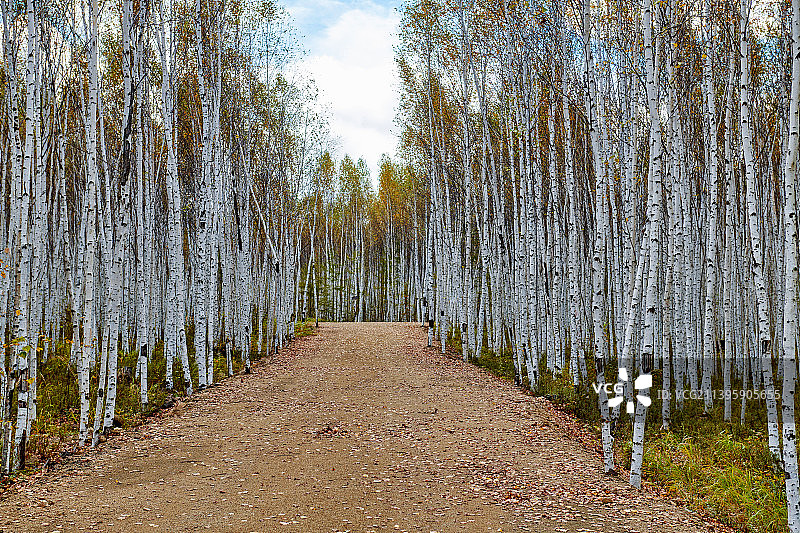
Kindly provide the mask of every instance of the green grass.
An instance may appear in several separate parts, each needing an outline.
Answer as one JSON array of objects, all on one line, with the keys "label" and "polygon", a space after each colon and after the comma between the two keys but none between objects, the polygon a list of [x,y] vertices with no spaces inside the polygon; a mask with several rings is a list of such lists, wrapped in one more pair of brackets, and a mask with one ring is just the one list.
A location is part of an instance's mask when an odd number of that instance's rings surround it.
[{"label": "green grass", "polygon": [[484,348],[478,357],[471,358],[470,362],[477,366],[485,369],[495,375],[504,379],[514,380],[515,370],[513,358],[513,352],[510,350],[505,350],[499,354]]},{"label": "green grass", "polygon": [[295,322],[295,338],[299,338],[315,334],[314,333],[315,325],[315,318],[311,317],[312,318],[307,318],[305,322]]},{"label": "green grass", "polygon": [[[37,417],[33,424],[27,448],[26,463],[32,467],[58,460],[59,452],[71,442],[77,430],[79,421],[79,392],[75,365],[70,363],[71,344],[58,342],[52,348],[45,363],[40,355],[37,388]],[[163,354],[163,347],[160,342],[152,354],[148,375],[149,385],[147,410],[142,410],[138,381],[127,377],[122,371],[126,367],[135,371],[138,354],[134,352],[120,352],[118,362],[119,371],[117,387],[116,418],[125,427],[137,426],[148,415],[161,406],[170,394],[164,386],[166,364]],[[90,375],[90,391],[91,405],[89,415],[89,426],[93,424],[99,364],[95,364]],[[180,365],[175,365],[175,381],[176,389],[173,394],[185,393]]]},{"label": "green grass", "polygon": [[46,363],[42,363],[41,356],[38,363],[39,377],[37,384],[37,418],[32,425],[32,431],[26,447],[26,466],[34,467],[58,456],[58,452],[71,440],[77,427],[79,418],[78,403],[79,399],[77,377],[75,366],[69,363],[70,345],[66,343],[58,343],[54,347]]},{"label": "green grass", "polygon": [[667,432],[650,436],[645,441],[643,472],[647,479],[657,482],[676,498],[686,502],[688,506],[732,527],[738,531],[760,533],[782,533],[787,531],[786,506],[783,476],[774,472],[764,435],[735,426],[714,433],[714,422],[706,421],[696,427],[696,435]]},{"label": "green grass", "polygon": [[587,422],[595,423],[599,421],[599,410],[597,404],[597,396],[590,386],[580,385],[576,388],[573,383],[573,378],[567,365],[556,375],[546,370],[546,358],[541,358],[539,365],[539,380],[532,392],[538,396],[544,396],[560,408]]},{"label": "green grass", "polygon": [[[515,375],[515,369],[513,357],[513,353],[510,349],[502,351],[501,353],[495,353],[484,346],[479,354],[470,358],[469,362],[477,366],[485,369],[494,375],[501,378],[513,380]],[[462,357],[462,344],[460,330],[452,329],[446,334],[446,346],[448,351],[455,357]],[[434,334],[434,339],[439,339],[438,335]]]}]

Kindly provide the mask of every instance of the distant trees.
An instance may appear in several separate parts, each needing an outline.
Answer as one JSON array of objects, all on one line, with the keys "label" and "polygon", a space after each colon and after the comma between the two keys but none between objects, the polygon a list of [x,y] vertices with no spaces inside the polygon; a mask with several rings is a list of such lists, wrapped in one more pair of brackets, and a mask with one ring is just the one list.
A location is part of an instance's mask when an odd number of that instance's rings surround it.
[{"label": "distant trees", "polygon": [[420,242],[424,241],[422,220],[425,200],[418,189],[419,179],[384,155],[381,160],[376,195],[365,160],[355,162],[346,154],[337,165],[330,152],[325,151],[315,162],[311,192],[303,199],[304,219],[299,251],[301,267],[299,289],[301,296],[300,316],[313,316],[318,319],[340,321],[412,321],[421,319],[422,277],[423,260]]},{"label": "distant trees", "polygon": [[[115,423],[120,358],[136,351],[135,368],[123,369],[139,382],[139,406],[145,411],[155,391],[178,389],[188,394],[233,371],[235,359],[247,369],[252,353],[282,347],[293,333],[301,200],[310,188],[312,164],[327,139],[327,124],[317,109],[311,81],[290,82],[283,73],[296,48],[285,13],[273,1],[174,1],[58,4],[41,0],[20,3],[2,0],[3,53],[0,65],[0,237],[3,249],[0,288],[0,330],[6,347],[0,360],[0,412],[3,473],[20,468],[37,414],[38,366],[55,356],[68,358],[77,370],[58,379],[78,381],[80,398],[76,410],[80,444],[95,443]],[[157,382],[150,370],[164,367]]]}]

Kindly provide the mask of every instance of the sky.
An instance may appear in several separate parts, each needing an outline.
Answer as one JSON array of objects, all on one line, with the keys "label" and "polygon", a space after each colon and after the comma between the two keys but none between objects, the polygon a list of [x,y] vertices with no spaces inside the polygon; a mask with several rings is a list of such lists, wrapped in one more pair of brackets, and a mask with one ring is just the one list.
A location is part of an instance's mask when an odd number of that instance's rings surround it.
[{"label": "sky", "polygon": [[315,81],[320,91],[320,98],[329,110],[331,134],[339,139],[337,154],[339,160],[347,153],[355,160],[363,156],[369,167],[373,184],[377,183],[379,161],[382,153],[394,155],[397,143],[393,121],[397,105],[397,83],[393,46],[397,41],[398,10],[400,0],[284,0],[282,3],[290,14],[303,48],[307,49],[307,54],[300,59],[298,67],[307,72]]}]

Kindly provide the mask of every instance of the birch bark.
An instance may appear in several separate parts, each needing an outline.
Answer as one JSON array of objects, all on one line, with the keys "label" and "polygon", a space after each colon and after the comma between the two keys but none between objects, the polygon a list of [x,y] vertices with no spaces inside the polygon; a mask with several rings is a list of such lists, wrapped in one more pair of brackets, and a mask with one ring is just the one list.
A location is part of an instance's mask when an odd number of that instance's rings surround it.
[{"label": "birch bark", "polygon": [[785,287],[783,341],[783,356],[784,362],[782,410],[783,420],[783,456],[786,475],[785,482],[789,531],[796,533],[800,530],[800,484],[798,477],[797,443],[795,417],[795,396],[797,377],[798,277],[798,236],[796,188],[800,155],[800,0],[792,0],[792,71],[789,110],[789,137],[784,170],[785,276]]},{"label": "birch bark", "polygon": [[781,459],[777,406],[773,376],[769,305],[764,268],[761,225],[761,215],[756,194],[756,180],[753,156],[749,89],[750,81],[749,58],[749,5],[746,0],[742,0],[740,26],[740,122],[746,181],[746,199],[752,259],[753,278],[755,285],[757,299],[759,355],[762,381],[766,392],[768,446],[773,456],[779,463]]},{"label": "birch bark", "polygon": [[654,347],[657,313],[657,284],[661,227],[662,171],[663,144],[658,106],[658,99],[656,81],[656,61],[654,54],[652,11],[650,0],[642,0],[642,20],[644,35],[644,51],[646,74],[646,92],[650,122],[651,146],[648,197],[649,270],[645,296],[645,314],[642,347],[641,374],[636,383],[642,386],[637,397],[634,420],[630,480],[630,484],[637,488],[641,488],[641,471],[643,456],[644,429],[647,408],[651,403],[648,390],[652,380],[647,378],[653,369]]}]

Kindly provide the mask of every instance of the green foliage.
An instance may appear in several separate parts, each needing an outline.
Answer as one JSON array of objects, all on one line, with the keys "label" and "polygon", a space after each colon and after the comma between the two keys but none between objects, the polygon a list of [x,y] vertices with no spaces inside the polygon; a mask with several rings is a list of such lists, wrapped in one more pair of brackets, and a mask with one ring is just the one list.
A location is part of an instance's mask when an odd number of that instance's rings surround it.
[{"label": "green foliage", "polygon": [[[38,367],[39,372],[37,386],[37,417],[33,424],[27,449],[28,453],[26,460],[33,465],[39,464],[58,459],[58,454],[73,438],[79,423],[79,390],[75,365],[70,362],[71,343],[67,342],[57,342],[50,348],[48,360],[44,362],[40,352]],[[116,417],[123,427],[137,426],[144,416],[161,406],[168,396],[162,384],[154,384],[149,391],[149,403],[147,412],[143,413],[140,402],[138,382],[133,377],[138,356],[137,352],[120,352],[118,363],[119,371],[117,385]],[[165,365],[160,344],[154,353],[150,371],[150,383],[156,383],[154,373],[160,373],[163,379]],[[90,396],[92,404],[89,415],[89,424],[93,423],[99,364],[95,364],[90,377]]]},{"label": "green foliage", "polygon": [[447,349],[451,350],[456,353],[461,354],[463,349],[461,335],[460,330],[452,329],[447,332],[446,339],[446,345]]},{"label": "green foliage", "polygon": [[314,333],[315,318],[309,318],[304,322],[295,322],[295,338],[299,338],[315,334]]},{"label": "green foliage", "polygon": [[484,347],[478,357],[471,358],[470,362],[479,367],[487,369],[493,374],[501,378],[513,380],[515,375],[515,370],[513,356],[513,351],[510,349],[505,349],[498,353],[492,351]]},{"label": "green foliage", "polygon": [[226,358],[224,346],[219,346],[214,350],[213,365],[213,374],[215,382],[228,376],[227,358]]},{"label": "green foliage", "polygon": [[764,435],[737,425],[715,432],[719,424],[707,419],[697,419],[698,423],[691,428],[683,428],[685,433],[665,432],[646,438],[643,470],[646,477],[661,484],[674,496],[687,502],[689,506],[741,531],[761,533],[781,533],[787,531],[786,508],[783,477],[775,474]]},{"label": "green foliage", "polygon": [[[143,417],[142,408],[140,400],[140,389],[138,381],[134,379],[138,358],[138,352],[120,352],[118,362],[120,373],[119,371],[117,382],[117,399],[115,407],[115,415],[118,420],[122,422],[123,427],[128,427],[138,425]],[[147,410],[152,410],[154,405],[150,404]],[[159,406],[163,404],[163,402],[156,405]]]},{"label": "green foliage", "polygon": [[79,393],[75,365],[70,364],[70,358],[71,344],[59,342],[51,352],[46,363],[40,360],[38,365],[39,375],[37,385],[37,413],[39,418],[46,419],[64,417],[71,418],[77,421]]},{"label": "green foliage", "polygon": [[148,405],[153,406],[161,406],[167,400],[168,392],[165,387],[166,365],[166,361],[164,355],[164,345],[163,341],[158,341],[154,347],[150,357],[150,362],[148,366]]},{"label": "green foliage", "polygon": [[[148,373],[148,384],[151,384],[148,390],[148,403],[162,405],[158,402],[163,396],[164,400],[168,396],[166,388],[166,358],[164,352],[164,345],[163,341],[159,341],[156,345],[151,355]],[[179,395],[185,395],[185,385],[183,381],[183,373],[180,361],[176,359],[173,363],[173,368],[172,375],[174,387],[173,392]]]},{"label": "green foliage", "polygon": [[[215,383],[228,377],[228,368],[225,347],[223,344],[218,344],[213,349],[213,356],[212,360],[213,368],[213,375]],[[231,355],[233,374],[241,373],[244,368],[244,361],[241,348],[232,348]],[[260,355],[255,351],[251,351],[251,356],[254,360]],[[189,366],[196,367],[196,362],[192,361]]]},{"label": "green foliage", "polygon": [[37,384],[37,418],[33,424],[30,438],[27,445],[27,462],[32,465],[44,463],[56,455],[72,437],[78,422],[79,414],[78,410],[79,396],[75,366],[69,363],[71,347],[70,343],[56,343],[53,348],[46,363],[40,361],[38,365],[39,377]]},{"label": "green foliage", "polygon": [[539,359],[539,380],[534,389],[534,394],[545,397],[565,411],[569,412],[582,419],[591,422],[599,421],[599,412],[597,400],[597,396],[591,388],[582,385],[577,387],[573,386],[573,378],[569,371],[569,365],[565,365],[559,373],[555,374],[547,370],[545,357]]},{"label": "green foliage", "polygon": [[[485,369],[494,375],[501,378],[513,380],[515,375],[515,369],[513,357],[513,351],[510,349],[505,349],[498,354],[484,346],[478,356],[471,356],[469,362],[477,366]],[[446,333],[446,346],[448,350],[460,358],[462,354],[462,344],[460,330],[453,328]],[[438,336],[438,332],[435,332],[434,338]]]}]

